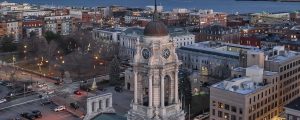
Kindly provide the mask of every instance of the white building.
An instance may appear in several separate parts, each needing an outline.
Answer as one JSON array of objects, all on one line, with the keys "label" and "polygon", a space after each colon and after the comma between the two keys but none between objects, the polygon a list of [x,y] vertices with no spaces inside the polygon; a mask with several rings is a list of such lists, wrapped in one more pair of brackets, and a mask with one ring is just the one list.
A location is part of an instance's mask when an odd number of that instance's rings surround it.
[{"label": "white building", "polygon": [[50,15],[51,11],[39,10],[27,10],[29,11],[24,11],[23,13],[23,17],[35,16],[39,17],[40,16],[45,16]]},{"label": "white building", "polygon": [[97,29],[93,29],[92,34],[92,36],[94,40],[98,40],[106,43],[117,43],[119,40],[119,34],[123,31],[120,29],[105,29],[95,28]]},{"label": "white building", "polygon": [[[133,59],[133,57],[136,51],[136,45],[137,41],[142,42],[143,42],[144,36],[144,29],[140,27],[131,27],[133,28],[129,28],[120,34],[120,38],[119,43],[121,48],[120,53],[121,56],[129,59]],[[190,45],[195,43],[195,35],[194,35],[183,29],[179,28],[171,28],[169,29],[170,37],[170,41],[172,41],[175,43],[176,43],[177,48],[179,48],[183,46]]]},{"label": "white building", "polygon": [[190,11],[188,9],[184,8],[175,8],[175,10],[174,8],[172,12],[175,13],[181,13],[179,14],[185,13],[189,13]]},{"label": "white building", "polygon": [[18,21],[7,21],[6,25],[7,27],[7,35],[12,35],[14,37],[15,41],[19,41],[20,37],[21,39],[22,33],[22,23]]},{"label": "white building", "polygon": [[[255,47],[252,47],[235,44],[231,44],[206,41],[208,42],[204,42],[196,43],[192,45],[185,46],[178,49],[177,48],[177,52],[179,59],[183,61],[182,67],[191,71],[197,70],[201,75],[210,75],[220,77],[229,76],[230,74],[230,69],[236,67],[240,65],[240,51],[243,50],[248,50],[255,49]],[[228,69],[229,72],[224,72],[224,69]]]}]

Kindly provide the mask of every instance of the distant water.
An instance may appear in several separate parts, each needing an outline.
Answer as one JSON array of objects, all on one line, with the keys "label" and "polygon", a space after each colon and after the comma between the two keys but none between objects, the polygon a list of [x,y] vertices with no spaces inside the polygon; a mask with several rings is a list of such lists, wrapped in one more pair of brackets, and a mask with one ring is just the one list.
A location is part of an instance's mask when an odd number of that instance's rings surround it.
[{"label": "distant water", "polygon": [[[158,3],[164,6],[164,9],[169,10],[173,8],[186,8],[209,9],[213,9],[216,11],[223,11],[229,13],[233,13],[240,12],[238,13],[260,12],[264,11],[268,12],[272,12],[291,11],[300,10],[300,2],[279,2],[257,1],[246,1],[224,0],[158,0]],[[68,6],[84,6],[89,7],[102,6],[117,5],[121,5],[131,7],[144,7],[148,5],[153,5],[153,0],[8,0],[6,1],[13,2],[24,3],[29,3],[45,5],[45,4],[49,5]],[[5,0],[0,0],[0,1],[4,1]]]}]

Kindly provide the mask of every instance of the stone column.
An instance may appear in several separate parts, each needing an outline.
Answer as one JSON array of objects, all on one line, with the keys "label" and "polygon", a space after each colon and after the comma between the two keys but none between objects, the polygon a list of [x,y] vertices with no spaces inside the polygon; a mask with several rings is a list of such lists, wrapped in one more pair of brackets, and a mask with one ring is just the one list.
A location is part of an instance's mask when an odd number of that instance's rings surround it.
[{"label": "stone column", "polygon": [[137,90],[138,86],[137,79],[138,76],[136,71],[134,71],[134,104],[137,104],[138,102],[138,94],[137,96],[138,88]]},{"label": "stone column", "polygon": [[153,98],[152,98],[153,96],[152,92],[153,92],[152,88],[153,86],[152,81],[153,77],[151,73],[149,76],[149,90],[148,88],[149,92],[148,90],[149,102],[149,107],[152,107],[152,102]]},{"label": "stone column", "polygon": [[164,75],[162,75],[161,78],[161,106],[163,109],[165,105],[164,104],[165,101],[163,100],[165,99],[164,96]]},{"label": "stone column", "polygon": [[111,96],[109,99],[110,103],[109,101],[109,107],[112,107],[112,103],[113,101]]},{"label": "stone column", "polygon": [[102,105],[101,104],[102,110],[106,110],[106,100],[104,99],[103,98],[101,103]]},{"label": "stone column", "polygon": [[94,104],[95,111],[98,111],[99,110],[99,106],[98,101],[95,101]]},{"label": "stone column", "polygon": [[88,100],[87,103],[87,114],[93,113],[92,112],[92,102]]},{"label": "stone column", "polygon": [[175,74],[174,78],[176,79],[174,79],[175,81],[174,85],[175,83],[174,87],[175,85],[175,91],[174,89],[175,93],[174,91],[175,95],[175,103],[177,104],[179,99],[178,96],[178,70],[176,66]]}]

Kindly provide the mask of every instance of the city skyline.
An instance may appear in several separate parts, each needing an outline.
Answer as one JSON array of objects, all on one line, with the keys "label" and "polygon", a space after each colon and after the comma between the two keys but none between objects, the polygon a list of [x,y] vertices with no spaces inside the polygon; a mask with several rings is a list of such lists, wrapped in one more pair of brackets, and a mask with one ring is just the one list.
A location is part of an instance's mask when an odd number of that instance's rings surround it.
[{"label": "city skyline", "polygon": [[[300,42],[300,21],[299,2],[272,1],[268,0],[257,1],[245,0],[232,0],[220,2],[220,0],[205,1],[187,0],[183,1],[173,0],[129,1],[91,1],[85,2],[67,1],[32,1],[28,4],[18,3],[4,1],[0,3],[0,120],[18,120],[23,119],[36,120],[286,120],[298,120],[300,112],[299,104],[300,94]],[[73,4],[99,6],[103,7],[67,7]],[[121,4],[121,6],[111,5],[115,3]]]}]

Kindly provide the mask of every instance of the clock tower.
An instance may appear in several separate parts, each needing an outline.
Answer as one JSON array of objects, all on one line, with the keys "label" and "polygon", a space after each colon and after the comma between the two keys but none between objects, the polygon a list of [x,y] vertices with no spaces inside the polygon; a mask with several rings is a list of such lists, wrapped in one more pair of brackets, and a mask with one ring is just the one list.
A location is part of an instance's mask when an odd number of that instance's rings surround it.
[{"label": "clock tower", "polygon": [[134,99],[131,105],[132,109],[128,113],[127,119],[130,120],[184,120],[185,114],[181,106],[178,95],[178,70],[181,63],[178,59],[178,57],[175,51],[176,47],[176,43],[172,42],[169,37],[168,31],[165,25],[157,19],[157,11],[156,0],[155,2],[155,8],[153,21],[149,22],[145,28],[144,33],[144,39],[140,42],[138,41],[136,45],[136,53],[132,64],[133,68],[134,94]]}]

